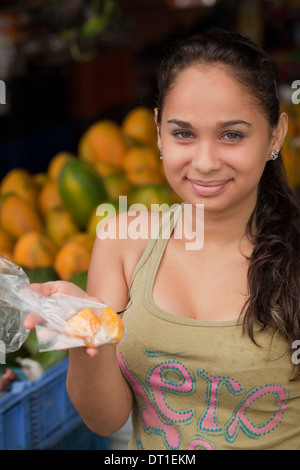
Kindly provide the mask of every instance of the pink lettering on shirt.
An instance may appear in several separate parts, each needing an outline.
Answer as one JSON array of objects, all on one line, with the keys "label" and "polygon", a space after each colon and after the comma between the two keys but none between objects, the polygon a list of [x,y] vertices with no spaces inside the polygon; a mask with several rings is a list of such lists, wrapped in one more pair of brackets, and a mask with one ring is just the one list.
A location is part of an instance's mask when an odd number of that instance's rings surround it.
[{"label": "pink lettering on shirt", "polygon": [[[176,425],[181,422],[190,420],[194,415],[193,410],[177,411],[172,409],[167,405],[164,393],[167,389],[175,393],[184,393],[193,391],[193,381],[186,368],[180,363],[176,361],[168,361],[153,368],[148,374],[146,379],[149,385],[149,388],[142,386],[141,384],[128,369],[120,353],[118,356],[120,366],[132,385],[133,392],[138,395],[144,400],[144,405],[142,411],[143,420],[146,432],[152,432],[162,436],[166,444],[167,448],[174,449],[179,448],[181,437]],[[157,409],[150,403],[152,398]],[[175,379],[176,375],[180,383],[178,384]],[[173,374],[172,378],[169,374]]]},{"label": "pink lettering on shirt", "polygon": [[206,441],[202,439],[194,439],[196,440],[192,441],[188,447],[188,450],[214,450],[214,448],[211,444]]},{"label": "pink lettering on shirt", "polygon": [[[232,418],[226,427],[226,433],[225,437],[230,441],[234,441],[238,433],[240,427],[245,434],[252,438],[257,438],[275,429],[282,420],[284,412],[287,408],[285,401],[288,397],[287,392],[284,387],[277,385],[266,385],[254,391],[250,390],[245,398],[234,412]],[[270,419],[265,423],[253,424],[247,416],[247,412],[256,400],[258,400],[267,394],[274,394],[275,404],[277,408]]]},{"label": "pink lettering on shirt", "polygon": [[[215,443],[210,441],[209,436],[222,436],[225,441],[232,443],[241,432],[251,439],[257,439],[275,429],[282,420],[287,406],[288,392],[284,387],[274,384],[248,390],[243,388],[237,381],[232,378],[224,376],[215,376],[199,368],[197,374],[203,381],[200,389],[203,394],[201,398],[202,407],[195,403],[195,407],[180,408],[180,404],[185,402],[179,398],[176,402],[178,409],[174,409],[171,405],[172,394],[180,397],[189,396],[195,392],[197,384],[193,373],[188,370],[179,360],[172,359],[160,361],[149,369],[143,381],[135,376],[128,368],[121,354],[118,355],[120,367],[130,383],[137,400],[143,400],[139,405],[138,412],[142,418],[144,433],[161,436],[165,449],[179,449],[181,445],[184,426],[193,424],[198,427],[195,435],[191,434],[191,441],[188,446],[188,450],[211,450],[215,448]],[[232,410],[228,409],[230,418],[225,421],[219,422],[219,410],[228,402],[222,403],[225,396],[229,394],[237,398],[233,403]],[[164,353],[157,351],[145,351],[145,354],[160,357]],[[266,396],[269,401],[265,410],[262,401]],[[136,437],[142,447],[142,435]],[[225,386],[227,391],[224,396],[223,392]],[[260,412],[256,413],[255,404]]]},{"label": "pink lettering on shirt", "polygon": [[[191,377],[186,368],[179,361],[167,361],[158,365],[152,370],[147,378],[153,392],[153,398],[162,415],[164,415],[168,420],[176,422],[185,422],[189,420],[193,417],[194,413],[192,409],[181,411],[172,410],[168,405],[166,401],[166,391],[178,394],[192,392],[193,390],[193,382]],[[175,377],[170,378],[171,374]]]},{"label": "pink lettering on shirt", "polygon": [[200,428],[204,430],[216,433],[222,433],[223,429],[218,426],[217,419],[218,403],[219,393],[219,389],[221,384],[225,384],[231,393],[235,394],[239,394],[241,392],[242,388],[238,382],[233,379],[226,377],[216,377],[210,374],[203,370],[198,370],[198,375],[207,381],[208,385],[207,387],[207,391],[206,408],[203,414],[203,417],[200,422]]}]

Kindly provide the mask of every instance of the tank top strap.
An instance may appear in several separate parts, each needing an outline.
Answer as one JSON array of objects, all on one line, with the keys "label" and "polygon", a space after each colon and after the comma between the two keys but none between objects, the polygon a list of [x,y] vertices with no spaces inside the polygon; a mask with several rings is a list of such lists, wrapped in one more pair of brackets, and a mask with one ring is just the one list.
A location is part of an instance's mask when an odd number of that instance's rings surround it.
[{"label": "tank top strap", "polygon": [[151,232],[151,236],[147,244],[145,249],[140,258],[134,270],[129,291],[129,296],[133,284],[138,273],[142,267],[147,261],[151,255],[155,255],[154,256],[153,262],[155,266],[161,258],[165,249],[167,241],[171,236],[174,230],[178,218],[182,211],[183,207],[183,203],[181,204],[174,204],[168,211],[164,212],[160,219],[154,228]]}]

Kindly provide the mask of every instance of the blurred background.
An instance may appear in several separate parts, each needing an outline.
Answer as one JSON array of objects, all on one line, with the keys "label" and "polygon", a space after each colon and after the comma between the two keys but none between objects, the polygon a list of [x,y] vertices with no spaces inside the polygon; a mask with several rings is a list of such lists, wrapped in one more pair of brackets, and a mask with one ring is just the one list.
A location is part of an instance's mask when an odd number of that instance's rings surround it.
[{"label": "blurred background", "polygon": [[[280,67],[279,91],[283,110],[288,112],[290,120],[288,135],[283,148],[283,157],[290,185],[299,201],[300,174],[300,0],[0,0],[0,253],[22,267],[32,283],[60,279],[71,281],[84,288],[96,229],[104,219],[97,211],[98,205],[107,201],[117,213],[119,195],[126,195],[129,203],[141,203],[145,205],[180,202],[165,179],[156,142],[156,131],[153,118],[156,94],[156,72],[162,51],[169,41],[214,27],[236,30],[254,40],[270,52]],[[99,437],[88,431],[69,401],[64,387],[68,360],[66,351],[50,351],[40,354],[34,330],[20,349],[14,346],[14,335],[21,325],[6,323],[6,309],[0,305],[0,344],[7,347],[5,364],[0,365],[0,449],[125,449],[130,435],[130,421],[120,432],[108,439]]]},{"label": "blurred background", "polygon": [[53,155],[60,150],[77,151],[78,141],[83,132],[94,120],[110,117],[120,123],[128,109],[140,104],[153,108],[155,100],[155,89],[156,69],[163,47],[170,39],[188,35],[214,26],[237,30],[249,36],[270,51],[280,65],[282,85],[286,84],[288,97],[292,82],[300,78],[300,3],[295,0],[71,0],[2,0],[0,10],[0,78],[6,83],[6,104],[0,104],[0,177],[13,167],[23,166],[34,172],[44,171]]}]

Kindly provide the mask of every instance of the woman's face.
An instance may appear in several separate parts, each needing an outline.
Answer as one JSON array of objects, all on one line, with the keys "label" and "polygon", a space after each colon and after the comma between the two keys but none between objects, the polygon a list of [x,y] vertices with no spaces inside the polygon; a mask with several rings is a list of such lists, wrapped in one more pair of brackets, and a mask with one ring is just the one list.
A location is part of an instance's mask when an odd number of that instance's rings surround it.
[{"label": "woman's face", "polygon": [[270,154],[276,144],[281,146],[272,135],[272,131],[265,116],[246,89],[242,87],[220,66],[215,65],[209,66],[195,65],[179,73],[165,99],[158,131],[158,144],[162,151],[165,174],[171,186],[186,203],[205,204],[205,211],[220,211],[231,208],[248,205],[250,211],[255,207],[258,184]]}]

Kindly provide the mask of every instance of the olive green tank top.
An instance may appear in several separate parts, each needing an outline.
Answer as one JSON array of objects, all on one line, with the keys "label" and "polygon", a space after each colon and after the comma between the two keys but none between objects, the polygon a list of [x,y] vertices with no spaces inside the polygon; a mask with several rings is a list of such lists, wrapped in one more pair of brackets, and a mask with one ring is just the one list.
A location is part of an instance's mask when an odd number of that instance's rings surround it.
[{"label": "olive green tank top", "polygon": [[[128,449],[165,450],[210,450],[259,449],[263,450],[300,449],[300,382],[290,382],[290,375],[293,371],[292,356],[287,351],[287,345],[284,339],[272,331],[261,331],[255,328],[255,338],[260,347],[256,346],[247,335],[242,335],[242,325],[240,321],[207,322],[174,315],[162,309],[153,301],[152,291],[157,271],[169,238],[162,236],[164,227],[169,220],[169,213],[165,213],[161,219],[156,234],[153,234],[135,268],[129,294],[131,304],[123,316],[126,332],[124,340],[118,347],[118,356],[120,367],[134,394],[134,405],[132,413],[133,432]],[[181,209],[181,205],[175,212],[169,228],[171,234]]]}]

